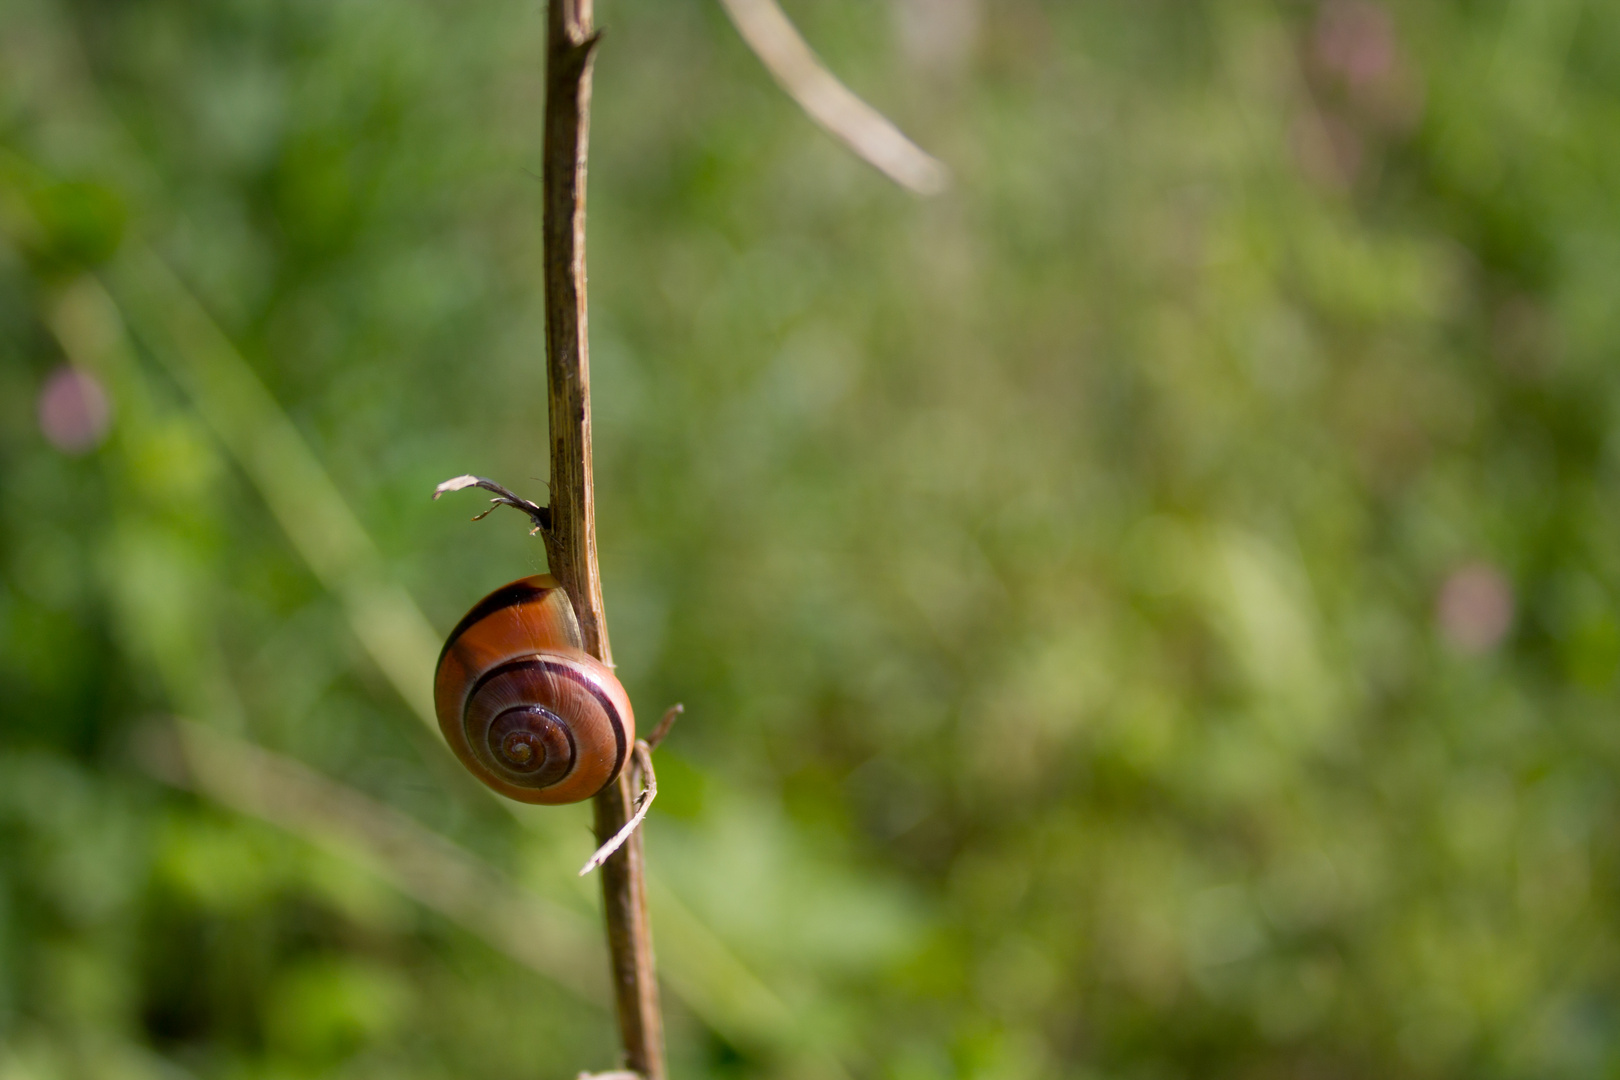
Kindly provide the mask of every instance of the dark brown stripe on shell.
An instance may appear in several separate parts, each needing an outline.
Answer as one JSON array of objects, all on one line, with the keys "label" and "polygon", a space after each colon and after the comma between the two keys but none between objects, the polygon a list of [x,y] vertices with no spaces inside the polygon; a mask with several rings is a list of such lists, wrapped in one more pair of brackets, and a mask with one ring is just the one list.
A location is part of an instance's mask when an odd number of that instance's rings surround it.
[{"label": "dark brown stripe on shell", "polygon": [[[498,676],[517,670],[539,668],[550,674],[559,674],[584,687],[594,696],[607,714],[616,742],[616,758],[607,780],[598,791],[602,790],[620,773],[627,750],[623,721],[610,697],[581,672],[572,667],[558,662],[530,657],[512,660],[498,665],[483,674],[473,685],[464,697],[461,711],[464,717],[467,705],[484,685]],[[573,733],[568,728],[570,740],[573,745]],[[577,767],[577,743],[575,761]]]},{"label": "dark brown stripe on shell", "polygon": [[503,587],[488,595],[462,618],[448,636],[438,659],[441,665],[444,657],[461,636],[473,626],[494,613],[542,597],[548,590],[519,581]]}]

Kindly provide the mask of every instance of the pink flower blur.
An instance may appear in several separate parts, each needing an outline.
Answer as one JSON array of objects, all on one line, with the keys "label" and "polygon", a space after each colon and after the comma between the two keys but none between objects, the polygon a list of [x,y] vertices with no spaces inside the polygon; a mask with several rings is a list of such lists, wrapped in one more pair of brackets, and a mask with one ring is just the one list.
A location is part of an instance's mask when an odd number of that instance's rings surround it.
[{"label": "pink flower blur", "polygon": [[1498,568],[1485,563],[1471,563],[1454,570],[1442,585],[1437,602],[1436,615],[1440,631],[1449,643],[1463,653],[1481,654],[1498,646],[1512,626],[1515,604],[1512,586]]},{"label": "pink flower blur", "polygon": [[1318,57],[1325,68],[1343,77],[1353,89],[1364,90],[1390,76],[1395,68],[1396,54],[1394,27],[1388,12],[1379,5],[1368,0],[1333,0],[1322,8],[1316,31],[1316,48]]},{"label": "pink flower blur", "polygon": [[67,453],[80,454],[96,448],[106,436],[111,414],[108,398],[97,380],[89,374],[64,364],[54,370],[47,379],[39,394],[37,405],[38,420],[41,432],[51,445]]}]

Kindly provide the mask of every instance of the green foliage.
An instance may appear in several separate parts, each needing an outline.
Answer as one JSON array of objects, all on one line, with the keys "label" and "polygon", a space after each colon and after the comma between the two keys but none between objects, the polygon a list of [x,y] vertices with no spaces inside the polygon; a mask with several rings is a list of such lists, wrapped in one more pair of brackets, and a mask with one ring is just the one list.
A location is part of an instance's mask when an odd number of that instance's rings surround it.
[{"label": "green foliage", "polygon": [[[601,554],[616,661],[646,725],[677,698],[688,711],[664,750],[648,837],[675,1076],[1593,1077],[1620,1071],[1616,691],[1620,659],[1620,8],[1587,0],[1468,0],[1180,3],[1134,0],[798,0],[787,7],[835,68],[955,170],[947,195],[915,201],[818,132],[775,88],[713,5],[603,0],[590,181],[591,324]],[[427,500],[434,482],[471,470],[539,498],[545,463],[538,189],[542,8],[529,3],[7,0],[0,27],[0,1077],[564,1076],[614,1063],[613,1021],[590,984],[541,976],[320,830],[285,830],[173,785],[152,721],[173,713],[290,756],[445,835],[567,913],[592,912],[585,807],[509,813],[458,776],[412,712],[431,675],[411,634],[412,596],[442,631],[482,592],[544,565],[516,516],[469,525],[473,497]],[[141,268],[155,251],[237,350],[198,331],[189,299]],[[111,420],[58,369],[70,358],[97,380]]]}]

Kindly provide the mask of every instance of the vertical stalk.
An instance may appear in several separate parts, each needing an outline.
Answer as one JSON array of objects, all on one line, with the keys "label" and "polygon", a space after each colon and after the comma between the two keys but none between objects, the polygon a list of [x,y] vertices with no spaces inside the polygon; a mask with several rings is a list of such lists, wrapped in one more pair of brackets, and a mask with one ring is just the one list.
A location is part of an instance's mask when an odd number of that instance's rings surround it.
[{"label": "vertical stalk", "polygon": [[[585,268],[585,184],[593,55],[598,38],[593,26],[592,0],[551,0],[549,5],[543,164],[543,233],[550,434],[550,529],[544,532],[551,572],[559,579],[573,601],[587,650],[611,666],[612,658],[603,609],[595,536]],[[642,837],[639,829],[602,867],[604,910],[618,1017],[627,1066],[651,1080],[664,1080],[663,1035],[645,891]],[[630,817],[633,798],[628,769],[595,799],[595,827],[599,843],[611,838]]]}]

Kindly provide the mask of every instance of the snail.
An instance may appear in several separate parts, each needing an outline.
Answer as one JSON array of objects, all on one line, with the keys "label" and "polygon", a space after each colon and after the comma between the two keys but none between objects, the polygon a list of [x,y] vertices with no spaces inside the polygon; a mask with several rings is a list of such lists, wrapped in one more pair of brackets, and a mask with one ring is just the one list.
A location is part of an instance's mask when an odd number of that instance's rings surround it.
[{"label": "snail", "polygon": [[580,629],[569,596],[555,577],[540,575],[522,578],[488,594],[457,625],[447,639],[437,665],[434,690],[436,715],[452,751],[478,779],[504,796],[527,803],[560,804],[589,799],[616,779],[637,743],[630,699],[610,669],[584,650]]}]

